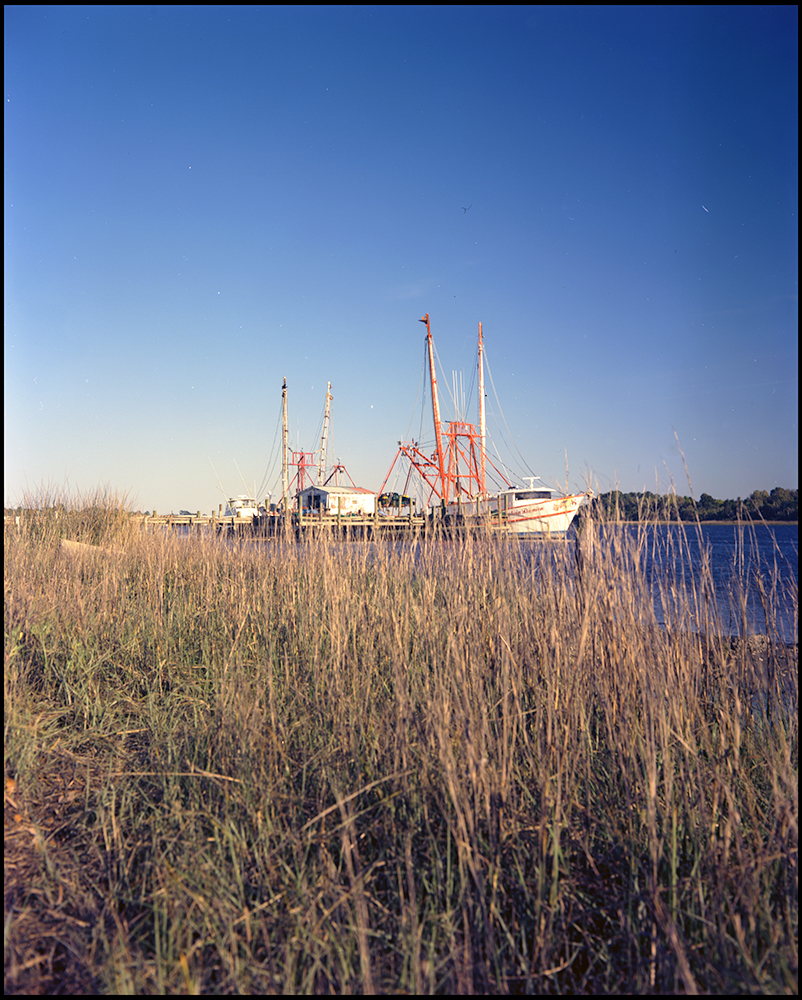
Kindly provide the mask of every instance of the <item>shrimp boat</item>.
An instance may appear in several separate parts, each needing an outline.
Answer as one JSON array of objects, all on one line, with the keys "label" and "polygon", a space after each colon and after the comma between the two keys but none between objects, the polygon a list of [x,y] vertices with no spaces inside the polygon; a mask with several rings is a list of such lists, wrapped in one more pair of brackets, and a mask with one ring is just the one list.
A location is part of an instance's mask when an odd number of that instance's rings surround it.
[{"label": "shrimp boat", "polygon": [[255,498],[242,495],[228,499],[225,514],[226,517],[233,517],[239,519],[247,519],[252,520],[260,516],[260,512],[258,502]]},{"label": "shrimp boat", "polygon": [[[547,486],[536,477],[527,478],[528,487],[515,485],[487,458],[482,327],[479,323],[478,362],[479,386],[479,429],[473,424],[462,421],[448,421],[443,429],[438,398],[432,335],[428,312],[420,321],[426,324],[428,356],[436,450],[426,455],[418,442],[399,442],[399,449],[380,491],[382,495],[397,463],[408,463],[407,479],[403,492],[407,494],[411,476],[416,473],[429,492],[427,504],[436,508],[452,522],[487,526],[491,529],[522,536],[558,536],[566,533],[587,494],[563,495]],[[505,484],[499,492],[487,492],[488,465],[497,482]]]}]

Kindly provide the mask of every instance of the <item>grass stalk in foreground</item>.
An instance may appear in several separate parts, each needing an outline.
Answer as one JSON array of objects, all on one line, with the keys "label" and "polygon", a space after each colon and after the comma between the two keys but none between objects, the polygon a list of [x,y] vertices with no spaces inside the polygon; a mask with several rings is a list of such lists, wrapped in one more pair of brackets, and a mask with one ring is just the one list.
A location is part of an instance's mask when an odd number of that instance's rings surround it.
[{"label": "grass stalk in foreground", "polygon": [[[315,542],[258,546],[130,533],[114,503],[110,512],[6,532],[4,677],[6,810],[5,983],[7,992],[246,993],[387,992],[444,993],[796,993],[798,952],[797,652],[777,635],[779,612],[796,620],[796,596],[761,576],[768,632],[763,643],[731,641],[723,635],[708,568],[692,584],[681,568],[690,556],[681,533],[658,561],[648,529],[588,523],[580,544],[525,547],[504,538],[424,541],[418,545]],[[58,542],[68,536],[124,551],[67,558]],[[669,627],[654,619],[655,591]]]}]

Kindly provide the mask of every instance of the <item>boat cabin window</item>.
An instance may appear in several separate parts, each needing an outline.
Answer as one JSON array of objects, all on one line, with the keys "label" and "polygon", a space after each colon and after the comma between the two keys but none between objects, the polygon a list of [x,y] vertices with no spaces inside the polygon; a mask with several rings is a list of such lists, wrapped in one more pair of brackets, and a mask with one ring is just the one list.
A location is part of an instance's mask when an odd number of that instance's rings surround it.
[{"label": "boat cabin window", "polygon": [[516,491],[515,496],[515,500],[531,500],[550,499],[552,494],[550,490],[528,490],[524,491]]}]

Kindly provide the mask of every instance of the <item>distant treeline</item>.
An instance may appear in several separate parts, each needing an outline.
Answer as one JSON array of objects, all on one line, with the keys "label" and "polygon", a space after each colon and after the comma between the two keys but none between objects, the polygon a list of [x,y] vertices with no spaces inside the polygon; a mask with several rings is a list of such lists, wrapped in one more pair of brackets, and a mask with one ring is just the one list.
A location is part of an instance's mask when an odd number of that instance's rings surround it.
[{"label": "distant treeline", "polygon": [[776,487],[769,492],[757,489],[747,498],[719,500],[703,492],[696,502],[690,497],[670,494],[662,496],[648,491],[640,493],[613,491],[595,496],[592,503],[608,518],[616,520],[637,521],[641,519],[668,518],[678,518],[683,521],[735,521],[741,518],[771,521],[798,521],[798,491]]}]

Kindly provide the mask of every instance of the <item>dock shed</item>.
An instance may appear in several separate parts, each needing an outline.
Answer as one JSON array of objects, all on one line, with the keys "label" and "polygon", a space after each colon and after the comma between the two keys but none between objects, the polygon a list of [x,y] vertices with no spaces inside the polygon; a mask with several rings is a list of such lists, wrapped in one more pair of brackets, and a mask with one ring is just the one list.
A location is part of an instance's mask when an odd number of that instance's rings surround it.
[{"label": "dock shed", "polygon": [[300,494],[304,511],[333,515],[372,515],[376,512],[377,496],[375,492],[360,487],[319,485],[305,488]]}]

